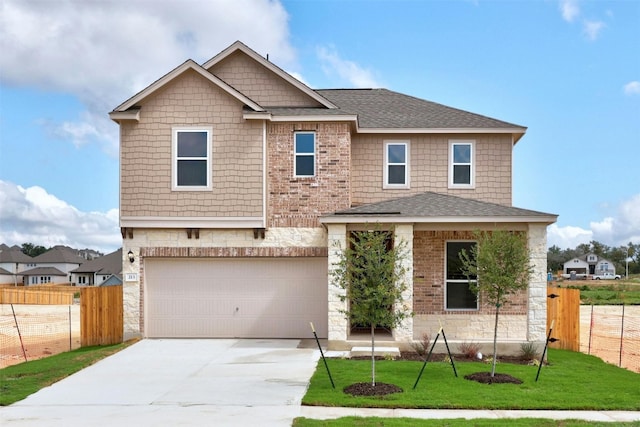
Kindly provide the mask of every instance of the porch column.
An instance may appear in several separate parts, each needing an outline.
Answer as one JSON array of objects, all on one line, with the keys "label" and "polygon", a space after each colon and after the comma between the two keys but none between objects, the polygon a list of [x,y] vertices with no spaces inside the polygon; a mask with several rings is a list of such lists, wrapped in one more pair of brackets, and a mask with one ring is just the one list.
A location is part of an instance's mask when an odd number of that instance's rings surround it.
[{"label": "porch column", "polygon": [[348,330],[348,323],[344,313],[347,308],[347,302],[340,299],[342,296],[346,295],[346,291],[336,284],[332,273],[336,270],[336,266],[339,262],[341,253],[347,246],[347,233],[345,224],[328,224],[327,236],[328,240],[328,336],[329,348],[337,348],[341,346],[337,342],[346,343]]},{"label": "porch column", "polygon": [[530,252],[530,263],[533,268],[533,273],[531,276],[528,291],[528,295],[527,340],[532,341],[544,342],[546,338],[547,304],[547,273],[546,224],[529,224],[528,229],[528,245]]},{"label": "porch column", "polygon": [[[395,230],[394,243],[396,247],[403,242],[405,242],[405,255],[400,262],[406,271],[402,279],[407,286],[407,288],[402,294],[404,308],[401,309],[410,314],[413,309],[413,224],[403,224],[401,225],[396,225]],[[410,342],[413,338],[413,317],[408,315],[393,331],[393,336],[396,341],[405,341]]]}]

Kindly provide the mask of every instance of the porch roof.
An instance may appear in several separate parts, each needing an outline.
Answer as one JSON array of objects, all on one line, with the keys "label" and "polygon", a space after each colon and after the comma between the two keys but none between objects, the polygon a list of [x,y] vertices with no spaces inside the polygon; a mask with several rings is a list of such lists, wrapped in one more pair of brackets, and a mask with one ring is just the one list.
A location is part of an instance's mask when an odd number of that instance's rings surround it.
[{"label": "porch roof", "polygon": [[65,276],[67,274],[54,267],[37,267],[32,269],[19,273],[19,275],[30,276],[38,275],[57,276]]},{"label": "porch roof", "polygon": [[411,223],[500,223],[509,222],[530,223],[530,222],[551,224],[556,221],[558,215],[509,206],[432,192],[425,192],[420,194],[363,205],[325,215],[320,218],[320,222],[324,224],[335,223],[355,223],[378,222]]}]

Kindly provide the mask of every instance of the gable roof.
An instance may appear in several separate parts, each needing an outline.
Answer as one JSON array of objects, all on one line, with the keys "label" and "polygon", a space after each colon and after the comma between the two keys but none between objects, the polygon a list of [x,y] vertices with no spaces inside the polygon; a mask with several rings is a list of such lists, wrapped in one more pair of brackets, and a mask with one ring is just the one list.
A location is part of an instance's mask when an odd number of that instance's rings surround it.
[{"label": "gable roof", "polygon": [[134,108],[141,101],[166,85],[176,78],[189,70],[193,70],[229,94],[256,111],[263,111],[262,107],[217,77],[212,74],[192,60],[189,59],[182,64],[163,76],[147,87],[117,107],[109,114],[111,119],[115,121],[127,119],[139,120],[139,110]]},{"label": "gable roof", "polygon": [[556,221],[557,215],[476,200],[432,192],[426,192],[415,195],[368,204],[336,212],[319,218],[321,223],[364,223],[378,220],[383,221],[392,221],[396,223],[440,223],[519,222],[524,223],[533,222],[550,224]]},{"label": "gable roof", "polygon": [[78,252],[74,250],[65,246],[56,246],[45,252],[31,259],[31,262],[38,263],[58,263],[77,264],[79,265],[86,261],[76,253]]},{"label": "gable roof", "polygon": [[236,41],[230,46],[203,64],[202,66],[206,71],[232,54],[239,51],[247,55],[301,91],[327,108],[337,108],[332,102],[297,79],[260,55],[240,41]]},{"label": "gable roof", "polygon": [[119,274],[122,270],[122,247],[116,251],[101,257],[85,262],[77,268],[71,271],[73,273],[87,273],[114,274]]},{"label": "gable roof", "polygon": [[9,275],[13,276],[14,274],[11,272],[3,268],[0,268],[0,275]]}]

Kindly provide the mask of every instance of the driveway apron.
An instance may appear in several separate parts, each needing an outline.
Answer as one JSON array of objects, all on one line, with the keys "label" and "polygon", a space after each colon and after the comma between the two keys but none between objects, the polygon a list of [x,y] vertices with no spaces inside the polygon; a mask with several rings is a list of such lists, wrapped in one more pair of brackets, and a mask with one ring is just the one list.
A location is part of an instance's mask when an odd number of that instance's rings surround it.
[{"label": "driveway apron", "polygon": [[300,414],[300,403],[319,357],[319,351],[307,348],[298,348],[299,340],[256,339],[252,340],[220,339],[149,339],[142,341],[8,407],[0,408],[0,423],[4,426],[129,426],[175,426],[206,425],[229,426],[257,425],[266,426],[290,426],[293,418]]}]

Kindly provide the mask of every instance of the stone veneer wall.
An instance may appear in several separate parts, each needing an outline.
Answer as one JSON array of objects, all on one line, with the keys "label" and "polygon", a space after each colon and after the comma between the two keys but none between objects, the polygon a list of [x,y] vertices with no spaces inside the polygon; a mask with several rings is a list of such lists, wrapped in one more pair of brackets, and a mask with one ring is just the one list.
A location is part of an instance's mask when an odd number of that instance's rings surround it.
[{"label": "stone veneer wall", "polygon": [[[138,273],[138,281],[124,281],[123,286],[124,322],[124,339],[144,336],[144,261],[146,257],[222,257],[226,256],[243,257],[284,257],[305,256],[327,257],[327,236],[324,228],[279,228],[266,230],[265,239],[254,239],[253,230],[200,230],[199,240],[193,236],[189,239],[184,229],[135,229],[133,238],[123,240],[123,275],[130,273]],[[129,249],[134,253],[135,261],[130,263],[127,256]]]},{"label": "stone veneer wall", "polygon": [[[319,227],[318,216],[349,208],[351,195],[349,174],[350,168],[350,147],[351,135],[348,123],[270,123],[267,130],[268,176],[268,227]],[[295,131],[314,131],[316,135],[316,175],[312,177],[294,178],[294,135]]]}]

